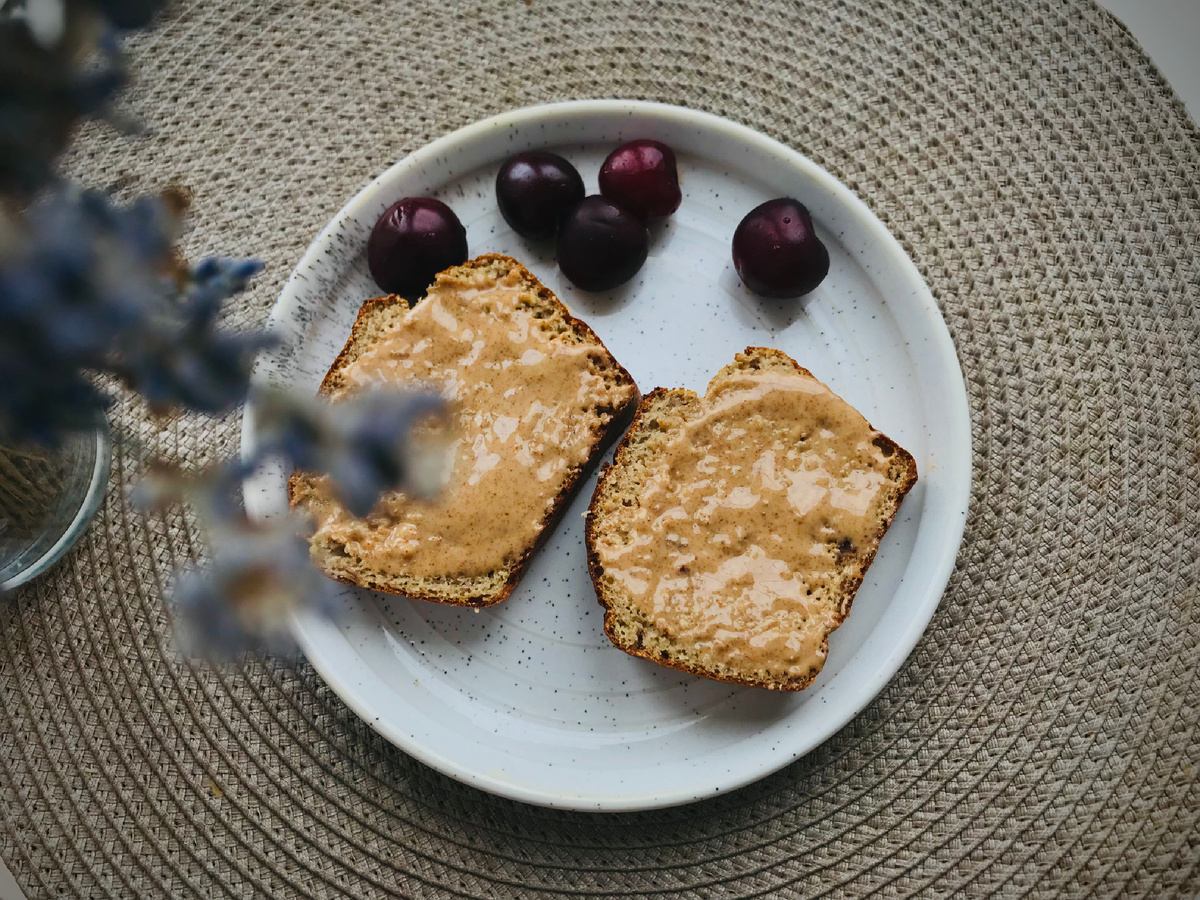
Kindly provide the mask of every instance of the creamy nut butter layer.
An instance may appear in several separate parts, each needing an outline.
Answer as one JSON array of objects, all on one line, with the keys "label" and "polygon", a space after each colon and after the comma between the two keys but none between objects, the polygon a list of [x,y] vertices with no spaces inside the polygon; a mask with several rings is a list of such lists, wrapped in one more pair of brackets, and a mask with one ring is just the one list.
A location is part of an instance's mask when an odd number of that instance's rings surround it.
[{"label": "creamy nut butter layer", "polygon": [[[504,257],[480,257],[489,264],[448,269],[412,309],[399,312],[343,365],[330,393],[334,398],[371,387],[420,383],[433,386],[454,402],[456,422],[452,471],[446,488],[435,502],[422,502],[398,492],[383,497],[369,517],[356,520],[333,500],[323,480],[317,478],[305,504],[318,523],[311,545],[327,570],[338,568],[338,557],[352,560],[355,570],[372,573],[375,587],[386,587],[389,579],[486,578],[517,565],[537,542],[621,412],[637,399],[636,386],[585,324],[571,318],[563,306],[522,267]],[[421,595],[416,584],[399,592]]]},{"label": "creamy nut butter layer", "polygon": [[656,391],[647,396],[594,497],[588,529],[593,577],[608,611],[605,628],[618,646],[659,662],[722,679],[795,690],[810,682],[825,664],[829,635],[845,618],[862,577],[916,472],[912,458],[821,382],[780,352],[750,347],[712,381],[705,398],[688,391]]}]

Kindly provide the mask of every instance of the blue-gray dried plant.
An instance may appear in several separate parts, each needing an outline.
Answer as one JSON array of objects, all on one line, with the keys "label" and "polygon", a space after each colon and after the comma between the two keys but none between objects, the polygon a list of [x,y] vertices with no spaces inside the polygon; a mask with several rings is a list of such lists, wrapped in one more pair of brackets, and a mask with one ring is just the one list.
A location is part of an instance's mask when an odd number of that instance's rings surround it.
[{"label": "blue-gray dried plant", "polygon": [[208,537],[209,566],[206,571],[184,573],[177,582],[174,597],[183,648],[190,653],[222,658],[257,646],[276,651],[287,645],[287,621],[299,601],[321,612],[332,613],[336,608],[329,583],[308,560],[307,522],[288,514],[266,523],[247,520],[238,497],[241,481],[267,460],[325,473],[339,501],[354,515],[367,516],[383,493],[400,488],[412,496],[431,498],[441,485],[447,444],[437,438],[441,430],[418,427],[445,414],[445,404],[436,394],[423,392],[369,391],[337,404],[291,392],[260,392],[254,397],[258,423],[255,448],[246,458],[225,463],[195,477],[164,469],[152,472],[138,487],[136,502],[147,507],[182,501],[190,503]]},{"label": "blue-gray dried plant", "polygon": [[112,374],[142,394],[155,410],[184,408],[221,414],[244,401],[252,359],[267,341],[263,335],[234,333],[220,327],[217,320],[223,301],[241,291],[260,267],[258,262],[208,259],[189,270],[172,250],[180,228],[180,207],[168,197],[143,197],[119,207],[104,193],[63,185],[46,193],[16,216],[0,241],[0,433],[9,441],[56,445],[70,432],[96,424],[109,399],[95,387],[94,374]]},{"label": "blue-gray dried plant", "polygon": [[[119,43],[123,29],[147,27],[163,3],[147,0],[0,0],[0,446],[56,445],[68,434],[94,426],[110,402],[95,377],[111,376],[139,393],[155,411],[225,412],[246,401],[253,357],[271,341],[262,333],[235,333],[219,323],[224,303],[242,291],[261,267],[256,261],[209,258],[189,267],[176,250],[187,198],[176,190],[118,205],[108,194],[66,183],[55,166],[75,127],[86,118],[102,119],[128,129],[112,107],[128,76]],[[254,456],[196,474],[156,472],[140,489],[142,503],[191,502],[208,537],[207,566],[178,578],[173,597],[186,650],[210,656],[227,656],[250,646],[275,646],[285,618],[298,602],[328,607],[326,582],[307,561],[302,524],[285,515],[269,524],[249,521],[240,502],[240,480],[267,458],[329,473],[332,487],[350,510],[365,515],[382,492],[396,488],[418,493],[433,483],[409,441],[415,423],[442,408],[439,400],[427,394],[368,394],[335,407],[314,399],[269,392],[254,399],[264,428]]]}]

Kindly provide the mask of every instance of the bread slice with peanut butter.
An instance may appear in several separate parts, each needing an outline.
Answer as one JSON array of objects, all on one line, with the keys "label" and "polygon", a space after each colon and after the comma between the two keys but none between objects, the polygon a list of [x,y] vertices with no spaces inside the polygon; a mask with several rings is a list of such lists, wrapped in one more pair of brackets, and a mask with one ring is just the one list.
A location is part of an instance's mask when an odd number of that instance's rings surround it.
[{"label": "bread slice with peanut butter", "polygon": [[791,358],[774,349],[749,347],[712,379],[704,397],[683,389],[655,389],[642,400],[630,428],[617,447],[613,463],[602,471],[585,520],[589,571],[605,613],[604,630],[617,648],[660,664],[718,680],[778,690],[799,690],[811,684],[825,663],[829,634],[843,622],[882,538],[918,477],[914,458]]},{"label": "bread slice with peanut butter", "polygon": [[335,400],[362,388],[418,383],[439,387],[455,404],[454,466],[447,487],[435,501],[425,503],[398,493],[386,494],[365,519],[354,518],[335,501],[323,475],[296,472],[288,482],[292,506],[307,510],[316,522],[309,550],[314,561],[329,577],[342,582],[442,603],[479,607],[495,604],[509,596],[534,550],[563,513],[582,476],[629,419],[640,395],[632,378],[585,323],[571,316],[566,307],[523,266],[507,256],[488,254],[440,273],[424,298],[411,307],[396,295],[368,300],[362,306],[347,342],[319,389]]}]

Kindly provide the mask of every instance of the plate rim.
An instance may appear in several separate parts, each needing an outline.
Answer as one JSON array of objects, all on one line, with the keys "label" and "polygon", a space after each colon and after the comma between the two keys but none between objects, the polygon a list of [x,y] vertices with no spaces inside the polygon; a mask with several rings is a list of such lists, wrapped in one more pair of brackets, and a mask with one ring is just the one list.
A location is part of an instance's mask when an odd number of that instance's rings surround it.
[{"label": "plate rim", "polygon": [[[499,128],[510,128],[564,116],[608,116],[640,113],[725,132],[776,156],[832,194],[864,224],[873,239],[898,249],[915,305],[933,325],[929,330],[943,365],[951,423],[960,462],[958,477],[947,480],[944,492],[956,516],[939,555],[928,563],[930,574],[928,597],[905,631],[897,635],[889,658],[863,686],[840,720],[816,733],[803,751],[782,754],[777,764],[757,767],[702,794],[681,790],[648,797],[628,791],[620,795],[579,797],[533,788],[481,771],[468,771],[379,716],[364,695],[324,659],[312,635],[317,613],[298,609],[289,618],[290,631],[305,657],[335,694],[364,722],[403,752],[455,780],[505,798],[547,807],[597,812],[627,812],[672,807],[727,793],[760,780],[809,753],[852,722],[896,676],[914,650],[941,603],[963,542],[973,479],[973,456],[970,409],[959,357],[945,319],[928,284],[901,242],[854,191],[804,154],[748,126],[705,111],[653,101],[609,99],[563,101],[522,107],[472,122],[411,151],[368,181],[320,230],[290,274],[272,308],[267,328],[274,326],[284,310],[294,305],[305,283],[302,274],[328,253],[330,239],[369,204],[378,185],[407,169],[415,168]],[[243,408],[240,443],[243,459],[251,454],[255,445],[256,412],[252,399]]]}]

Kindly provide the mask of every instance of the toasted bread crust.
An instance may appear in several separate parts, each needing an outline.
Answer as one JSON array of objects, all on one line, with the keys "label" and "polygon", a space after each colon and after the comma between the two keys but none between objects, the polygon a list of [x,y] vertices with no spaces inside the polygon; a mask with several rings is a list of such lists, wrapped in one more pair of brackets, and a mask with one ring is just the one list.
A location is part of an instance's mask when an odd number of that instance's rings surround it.
[{"label": "toasted bread crust", "polygon": [[[781,691],[799,691],[811,684],[821,670],[810,670],[806,675],[784,681],[736,677],[698,667],[681,660],[661,657],[642,647],[629,646],[616,633],[617,614],[603,579],[603,567],[596,549],[598,507],[609,490],[613,473],[630,460],[632,439],[642,426],[645,415],[659,399],[675,396],[681,397],[698,396],[688,389],[665,389],[660,387],[652,390],[642,398],[630,424],[616,448],[613,461],[602,468],[585,519],[585,541],[588,569],[599,603],[604,609],[604,632],[615,646],[627,654],[648,660],[663,666],[718,681]],[[915,459],[892,439],[880,433],[877,439],[905,463],[907,471],[898,488],[897,500],[891,512],[882,522],[875,535],[873,545],[863,561],[855,577],[847,584],[836,620],[839,627],[849,613],[853,600],[877,551],[879,542],[894,520],[903,499],[919,479]],[[781,352],[772,348],[747,347],[744,352],[748,356],[769,356],[789,363],[800,373],[812,377],[812,373]],[[826,635],[822,648],[827,651],[829,639]]]},{"label": "toasted bread crust", "polygon": [[[499,254],[485,254],[441,274],[500,265],[517,274],[541,301],[553,306],[572,330],[607,354],[617,373],[617,380],[633,388],[630,400],[611,411],[613,415],[602,438],[585,461],[570,471],[563,487],[555,497],[544,520],[544,526],[535,543],[525,549],[511,565],[508,577],[499,587],[482,593],[469,589],[453,592],[453,581],[445,582],[448,591],[434,591],[411,585],[402,588],[386,581],[368,577],[348,578],[325,571],[328,577],[341,583],[408,597],[451,605],[478,608],[494,605],[504,600],[513,592],[531,556],[549,537],[573,496],[582,478],[622,432],[636,410],[640,397],[637,386],[629,372],[615,359],[592,329],[583,321],[571,315],[567,307],[524,266],[510,257]],[[396,294],[366,300],[361,306],[346,343],[324,378],[318,390],[319,395],[330,396],[341,386],[344,371],[360,352],[360,345],[369,342],[373,317],[399,304],[411,309],[407,301]],[[289,477],[289,505],[294,508],[303,504],[303,486],[307,473],[296,471]],[[462,586],[467,589],[472,579],[462,579]]]},{"label": "toasted bread crust", "polygon": [[399,295],[390,294],[385,296],[367,299],[361,305],[350,334],[344,346],[323,379],[317,393],[324,396],[330,396],[341,383],[344,370],[355,358],[359,349],[359,344],[365,340],[365,334],[372,316],[397,304],[403,304],[408,309],[413,305]]}]

